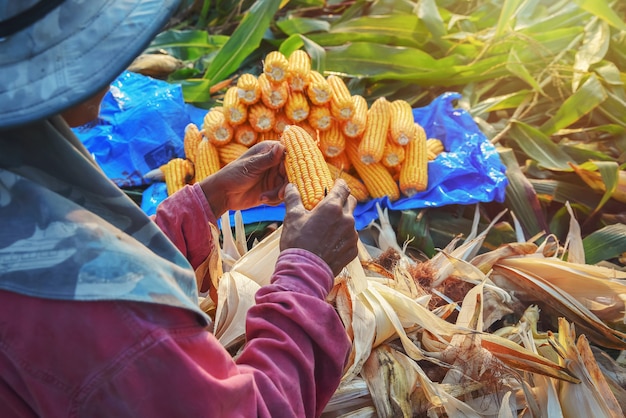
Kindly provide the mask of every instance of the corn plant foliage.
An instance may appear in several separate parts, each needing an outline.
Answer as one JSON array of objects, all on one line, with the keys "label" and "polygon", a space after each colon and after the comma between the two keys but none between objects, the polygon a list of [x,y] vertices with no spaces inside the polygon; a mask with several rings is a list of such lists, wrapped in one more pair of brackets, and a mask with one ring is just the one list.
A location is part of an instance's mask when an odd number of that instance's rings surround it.
[{"label": "corn plant foliage", "polygon": [[[626,159],[626,6],[622,1],[596,0],[476,0],[471,2],[450,0],[298,0],[260,0],[243,2],[194,2],[202,6],[156,38],[149,50],[164,49],[187,62],[186,68],[172,75],[172,81],[182,82],[186,101],[208,108],[224,91],[210,93],[209,88],[247,71],[258,75],[263,57],[273,49],[287,54],[302,47],[312,56],[314,69],[344,76],[353,93],[363,94],[371,102],[381,95],[408,100],[416,107],[423,106],[446,90],[463,94],[457,105],[470,113],[487,137],[499,147],[506,163],[510,184],[505,202],[485,204],[482,212],[486,222],[505,205],[509,208],[508,222],[513,223],[513,214],[528,236],[540,232],[562,234],[570,216],[563,208],[570,201],[585,236],[591,236],[584,246],[589,260],[615,259],[626,250],[625,240],[612,240],[612,251],[591,250],[594,237],[618,222],[626,211],[626,202],[616,198],[626,186],[623,172]],[[428,228],[453,238],[459,231],[428,208],[419,214],[419,249],[432,254],[433,247]],[[600,174],[592,185],[581,172],[574,172],[572,162],[585,172]],[[406,216],[402,221],[402,230],[408,230]]]}]

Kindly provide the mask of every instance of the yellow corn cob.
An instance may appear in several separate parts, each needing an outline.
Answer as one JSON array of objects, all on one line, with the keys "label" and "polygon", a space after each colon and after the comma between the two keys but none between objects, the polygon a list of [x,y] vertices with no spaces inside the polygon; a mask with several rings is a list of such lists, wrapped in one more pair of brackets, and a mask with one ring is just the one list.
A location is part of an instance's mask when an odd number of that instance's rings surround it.
[{"label": "yellow corn cob", "polygon": [[227,143],[232,139],[233,133],[233,129],[227,122],[225,118],[223,107],[219,106],[209,110],[205,116],[203,122],[203,129],[205,137],[215,145],[222,145]]},{"label": "yellow corn cob", "polygon": [[320,131],[325,131],[331,128],[332,118],[329,107],[327,106],[314,106],[316,105],[310,107],[310,111],[307,119],[311,126],[316,129]]},{"label": "yellow corn cob", "polygon": [[287,126],[293,123],[285,114],[283,111],[278,111],[275,115],[275,124],[273,129],[277,134],[281,134]]},{"label": "yellow corn cob", "polygon": [[395,167],[400,165],[404,161],[405,157],[405,148],[401,145],[392,140],[390,132],[389,132],[383,153],[383,157],[381,160],[382,164],[387,167]]},{"label": "yellow corn cob", "polygon": [[211,142],[205,139],[199,144],[196,154],[195,171],[196,176],[195,176],[197,183],[220,169],[220,163],[217,148]]},{"label": "yellow corn cob", "polygon": [[368,164],[379,162],[382,158],[386,141],[391,118],[389,106],[389,103],[385,97],[381,96],[373,102],[367,113],[367,125],[363,133],[358,147],[360,159],[363,163]]},{"label": "yellow corn cob", "polygon": [[297,123],[297,125],[305,130],[314,140],[317,144],[319,142],[319,138],[318,131],[310,125],[310,123],[306,120]]},{"label": "yellow corn cob", "polygon": [[173,158],[165,164],[160,167],[160,168],[164,175],[168,196],[173,194],[182,188],[191,181],[194,176],[194,166],[192,162],[186,159],[180,158]]},{"label": "yellow corn cob", "polygon": [[319,106],[323,105],[328,104],[331,98],[331,89],[329,84],[326,78],[322,74],[312,69],[309,73],[309,77],[307,89],[307,95],[312,104]]},{"label": "yellow corn cob", "polygon": [[415,123],[411,105],[404,100],[395,100],[390,103],[391,118],[389,130],[390,128],[391,139],[399,145],[406,145],[409,141],[415,137],[416,133]]},{"label": "yellow corn cob", "polygon": [[398,182],[402,165],[397,165],[399,166],[390,167],[386,167],[388,171],[391,175],[395,182]]},{"label": "yellow corn cob", "polygon": [[279,83],[286,80],[287,73],[289,64],[287,58],[283,54],[278,51],[270,51],[266,56],[264,60],[263,68],[264,73],[272,83]]},{"label": "yellow corn cob", "polygon": [[426,136],[421,126],[415,138],[406,145],[406,156],[404,161],[400,170],[399,183],[400,190],[409,198],[418,192],[426,190],[428,182],[428,161],[426,145]]},{"label": "yellow corn cob", "polygon": [[319,148],[313,139],[305,130],[298,126],[294,125],[290,125],[283,133],[280,139],[285,147],[285,168],[289,182],[293,183],[297,188],[301,196],[304,207],[308,210],[312,210],[326,195],[333,186],[334,182],[329,169]]},{"label": "yellow corn cob", "polygon": [[219,159],[221,166],[224,166],[229,163],[235,160],[245,153],[249,148],[241,144],[234,142],[232,142],[221,147],[217,148]]},{"label": "yellow corn cob", "polygon": [[359,95],[353,95],[352,98],[354,106],[354,111],[351,117],[343,124],[343,131],[346,136],[350,138],[356,138],[362,136],[367,124],[367,116],[368,106],[364,97]]},{"label": "yellow corn cob", "polygon": [[258,142],[267,141],[267,140],[274,141],[279,140],[280,136],[281,135],[277,133],[272,130],[271,131],[258,133]]},{"label": "yellow corn cob", "polygon": [[350,189],[351,194],[360,202],[367,201],[370,197],[369,193],[365,185],[360,180],[346,172],[342,169],[331,164],[327,162],[333,179],[341,178],[345,180]]},{"label": "yellow corn cob", "polygon": [[303,50],[296,50],[288,57],[288,73],[287,78],[291,91],[304,91],[308,83],[308,77],[311,70],[311,59],[307,53]]},{"label": "yellow corn cob", "polygon": [[195,156],[198,144],[203,138],[203,134],[194,123],[190,123],[185,127],[184,134],[184,139],[183,139],[185,158],[193,162],[195,161]]},{"label": "yellow corn cob", "polygon": [[331,112],[336,119],[343,121],[350,119],[353,113],[354,105],[351,94],[343,79],[335,75],[329,75],[327,78],[331,91]]},{"label": "yellow corn cob", "polygon": [[347,140],[345,150],[356,172],[367,188],[371,197],[376,198],[380,198],[387,196],[391,201],[396,200],[400,197],[400,192],[398,185],[389,172],[381,163],[376,163],[366,164],[362,162],[359,156],[358,145],[353,140]]},{"label": "yellow corn cob", "polygon": [[346,140],[339,124],[333,121],[329,130],[319,131],[319,147],[324,155],[327,157],[334,157],[340,154],[344,151]]},{"label": "yellow corn cob", "polygon": [[288,98],[289,93],[287,81],[280,83],[272,83],[265,74],[261,74],[258,78],[259,85],[261,89],[261,99],[266,106],[271,109],[278,109],[284,106]]},{"label": "yellow corn cob", "polygon": [[258,135],[256,130],[254,130],[247,120],[245,123],[236,126],[233,140],[237,143],[249,147],[256,143]]},{"label": "yellow corn cob", "polygon": [[[326,161],[336,167],[346,172],[350,172],[352,165],[344,147],[344,152],[339,154],[334,157],[326,157]],[[347,141],[350,139],[346,139]]]},{"label": "yellow corn cob", "polygon": [[436,138],[429,138],[426,142],[428,158],[429,161],[434,160],[438,155],[444,151],[444,147],[442,141]]},{"label": "yellow corn cob", "polygon": [[285,114],[291,121],[296,122],[300,122],[304,120],[308,117],[310,111],[310,107],[307,99],[305,95],[301,92],[291,92],[285,105],[284,110]]},{"label": "yellow corn cob", "polygon": [[257,77],[249,73],[245,73],[241,75],[237,81],[238,95],[239,99],[245,104],[250,105],[257,103],[261,98],[261,91]]},{"label": "yellow corn cob", "polygon": [[228,88],[224,96],[223,105],[226,121],[231,125],[237,125],[242,123],[246,121],[247,115],[247,108],[245,104],[239,100],[238,91],[238,86],[232,86]]},{"label": "yellow corn cob", "polygon": [[256,103],[248,108],[248,121],[251,127],[258,132],[267,132],[273,129],[275,122],[275,112],[267,107],[261,103]]}]

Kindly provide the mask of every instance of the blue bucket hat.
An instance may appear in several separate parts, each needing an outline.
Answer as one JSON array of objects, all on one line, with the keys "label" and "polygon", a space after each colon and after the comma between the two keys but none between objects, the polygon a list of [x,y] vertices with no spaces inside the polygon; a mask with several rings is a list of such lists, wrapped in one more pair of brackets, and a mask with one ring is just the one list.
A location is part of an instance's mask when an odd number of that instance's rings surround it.
[{"label": "blue bucket hat", "polygon": [[120,74],[148,45],[155,35],[159,32],[176,9],[178,0],[0,0],[0,128],[13,127],[57,114],[93,96]]}]

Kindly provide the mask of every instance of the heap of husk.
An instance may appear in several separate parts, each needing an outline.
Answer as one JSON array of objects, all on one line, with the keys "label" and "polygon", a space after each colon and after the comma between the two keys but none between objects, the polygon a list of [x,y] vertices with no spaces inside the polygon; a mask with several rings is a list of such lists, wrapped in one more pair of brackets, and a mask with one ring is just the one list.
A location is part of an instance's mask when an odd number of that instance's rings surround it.
[{"label": "heap of husk", "polygon": [[[585,264],[579,229],[573,215],[566,247],[562,246],[552,237],[543,237],[542,245],[524,239],[478,255],[486,235],[497,219],[485,230],[478,234],[477,223],[469,236],[454,240],[431,259],[421,263],[411,259],[397,242],[386,212],[379,210],[379,220],[368,228],[378,233],[375,243],[359,242],[359,255],[337,278],[328,300],[336,309],[352,342],[352,349],[340,386],[324,411],[323,417],[620,417],[626,409],[625,375],[619,362],[607,354],[624,351],[624,301],[626,297],[626,273],[615,269]],[[228,215],[222,218],[223,245],[212,261],[213,283],[217,290],[217,305],[211,297],[201,298],[200,306],[215,318],[214,333],[223,345],[235,356],[244,343],[244,325],[247,309],[254,304],[254,294],[259,287],[269,283],[279,251],[280,227],[248,251],[241,217],[236,213],[234,236]]]}]

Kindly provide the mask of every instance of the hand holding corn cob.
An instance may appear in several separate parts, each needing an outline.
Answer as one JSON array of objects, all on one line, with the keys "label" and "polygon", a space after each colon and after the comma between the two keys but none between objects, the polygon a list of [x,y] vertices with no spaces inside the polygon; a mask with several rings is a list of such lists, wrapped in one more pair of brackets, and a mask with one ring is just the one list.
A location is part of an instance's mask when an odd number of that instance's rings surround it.
[{"label": "hand holding corn cob", "polygon": [[285,167],[289,181],[285,195],[285,203],[286,211],[280,243],[281,250],[288,248],[300,248],[305,249],[317,255],[327,263],[335,276],[351,261],[357,256],[357,245],[358,237],[353,216],[353,211],[356,205],[356,199],[350,195],[350,189],[344,180],[340,178],[335,181],[321,151],[312,138],[304,129],[297,126],[288,126],[281,136],[281,141],[285,147]]},{"label": "hand holding corn cob", "polygon": [[225,166],[217,172],[201,180],[200,184],[215,216],[218,217],[228,210],[241,210],[264,204],[272,205],[280,203],[283,199],[284,191],[287,181],[283,164],[284,148],[278,141],[265,141],[250,148],[238,158]]},{"label": "hand holding corn cob", "polygon": [[344,181],[339,178],[326,196],[311,212],[304,209],[299,192],[294,184],[288,184],[285,193],[285,203],[286,211],[280,241],[280,249],[297,248],[304,249],[322,258],[330,267],[336,277],[346,265],[357,257],[357,243],[358,237],[353,216],[356,200],[350,194],[349,189]]}]

